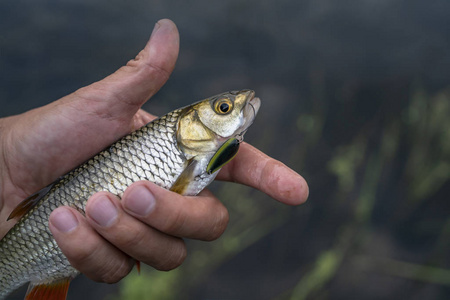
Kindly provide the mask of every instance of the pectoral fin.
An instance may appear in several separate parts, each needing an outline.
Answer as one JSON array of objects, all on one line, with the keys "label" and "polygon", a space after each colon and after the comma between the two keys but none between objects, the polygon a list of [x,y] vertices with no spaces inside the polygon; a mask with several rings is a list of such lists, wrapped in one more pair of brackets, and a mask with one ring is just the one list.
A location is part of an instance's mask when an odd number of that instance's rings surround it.
[{"label": "pectoral fin", "polygon": [[72,278],[64,278],[48,283],[30,283],[24,300],[65,300],[67,295],[68,289],[71,279]]},{"label": "pectoral fin", "polygon": [[18,220],[35,206],[52,188],[55,184],[56,182],[49,185],[35,193],[30,196],[17,205],[13,211],[12,211],[7,220],[14,219]]},{"label": "pectoral fin", "polygon": [[183,195],[186,190],[188,186],[194,178],[194,172],[197,164],[197,160],[191,159],[188,163],[187,167],[184,170],[177,179],[170,189],[172,191]]}]

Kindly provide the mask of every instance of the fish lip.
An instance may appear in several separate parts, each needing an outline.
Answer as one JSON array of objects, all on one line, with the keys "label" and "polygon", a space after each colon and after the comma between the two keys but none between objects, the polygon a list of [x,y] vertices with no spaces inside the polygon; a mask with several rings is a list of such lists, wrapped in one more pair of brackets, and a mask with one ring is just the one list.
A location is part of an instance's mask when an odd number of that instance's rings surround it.
[{"label": "fish lip", "polygon": [[261,101],[259,97],[254,97],[250,99],[248,103],[253,108],[254,114],[254,119],[259,110],[261,105]]},{"label": "fish lip", "polygon": [[256,97],[255,98],[255,93],[254,91],[250,91],[248,95],[247,101],[245,107],[244,105],[243,113],[245,117],[246,120],[239,130],[241,132],[234,136],[238,139],[239,143],[243,141],[243,137],[246,132],[248,129],[253,123],[260,108],[261,102],[260,98]]},{"label": "fish lip", "polygon": [[[255,92],[252,90],[250,90],[248,97],[247,105],[246,106],[250,105],[252,107],[253,113],[253,119],[255,118],[259,110],[261,103],[261,101],[259,97],[255,97]],[[251,125],[250,123],[249,127]]]}]

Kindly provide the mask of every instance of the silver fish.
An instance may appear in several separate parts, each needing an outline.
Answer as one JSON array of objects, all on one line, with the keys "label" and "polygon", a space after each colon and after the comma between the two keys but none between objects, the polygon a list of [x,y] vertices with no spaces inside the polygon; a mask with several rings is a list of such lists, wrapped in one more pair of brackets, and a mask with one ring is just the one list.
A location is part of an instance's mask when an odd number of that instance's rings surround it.
[{"label": "silver fish", "polygon": [[69,283],[79,272],[73,268],[56,243],[48,227],[49,214],[59,206],[70,206],[83,213],[88,198],[95,193],[101,191],[108,191],[120,197],[128,186],[139,180],[148,180],[183,195],[196,195],[214,179],[221,167],[233,158],[237,151],[244,134],[252,123],[260,107],[260,99],[255,97],[254,91],[244,90],[237,92],[229,92],[214,96],[180,109],[175,110],[153,121],[136,131],[124,137],[80,166],[63,176],[55,182],[27,198],[11,213],[10,218],[19,219],[18,223],[0,240],[0,299],[4,298],[12,291],[25,283],[30,282],[26,299],[65,299]]}]

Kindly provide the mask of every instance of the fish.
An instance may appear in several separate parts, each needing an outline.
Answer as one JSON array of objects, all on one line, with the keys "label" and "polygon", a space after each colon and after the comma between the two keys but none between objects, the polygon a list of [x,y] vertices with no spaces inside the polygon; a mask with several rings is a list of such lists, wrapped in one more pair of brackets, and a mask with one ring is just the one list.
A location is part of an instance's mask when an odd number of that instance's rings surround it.
[{"label": "fish", "polygon": [[222,93],[173,111],[145,125],[139,129],[125,136],[81,165],[61,177],[51,184],[21,202],[12,212],[8,219],[19,220],[0,241],[0,299],[4,299],[10,293],[25,283],[30,282],[24,299],[66,299],[69,282],[80,273],[72,266],[59,248],[48,227],[48,220],[51,212],[59,206],[70,206],[84,214],[86,202],[90,196],[99,191],[108,191],[120,197],[128,186],[137,181],[148,180],[162,187],[183,195],[196,195],[206,187],[216,176],[220,169],[236,155],[245,134],[257,115],[261,102],[253,90],[242,90]]}]

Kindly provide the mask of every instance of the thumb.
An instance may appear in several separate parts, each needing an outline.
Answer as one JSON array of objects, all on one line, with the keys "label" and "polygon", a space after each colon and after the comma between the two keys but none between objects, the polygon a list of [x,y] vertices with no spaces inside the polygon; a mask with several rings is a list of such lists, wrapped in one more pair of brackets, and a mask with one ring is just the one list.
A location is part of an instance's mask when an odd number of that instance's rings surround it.
[{"label": "thumb", "polygon": [[[13,182],[23,182],[30,185],[24,191],[34,191],[51,182],[59,176],[106,147],[135,128],[137,118],[142,118],[142,114],[137,113],[142,105],[163,86],[174,68],[179,49],[179,37],[177,28],[171,20],[161,20],[156,24],[150,39],[144,49],[132,60],[111,75],[102,80],[81,89],[50,104],[14,117],[9,119],[9,130],[3,130],[1,138],[8,141],[8,147],[15,150],[8,152],[7,161],[18,171],[11,175]],[[28,184],[33,181],[36,186]]]},{"label": "thumb", "polygon": [[131,119],[141,106],[165,84],[174,68],[178,56],[179,48],[179,35],[175,24],[166,18],[156,23],[149,41],[144,49],[137,55],[135,59],[130,61],[114,73],[100,81],[78,90],[73,94],[68,96],[70,101],[77,101],[79,106],[85,107],[86,104],[97,113],[101,116],[112,116],[119,118]]}]

